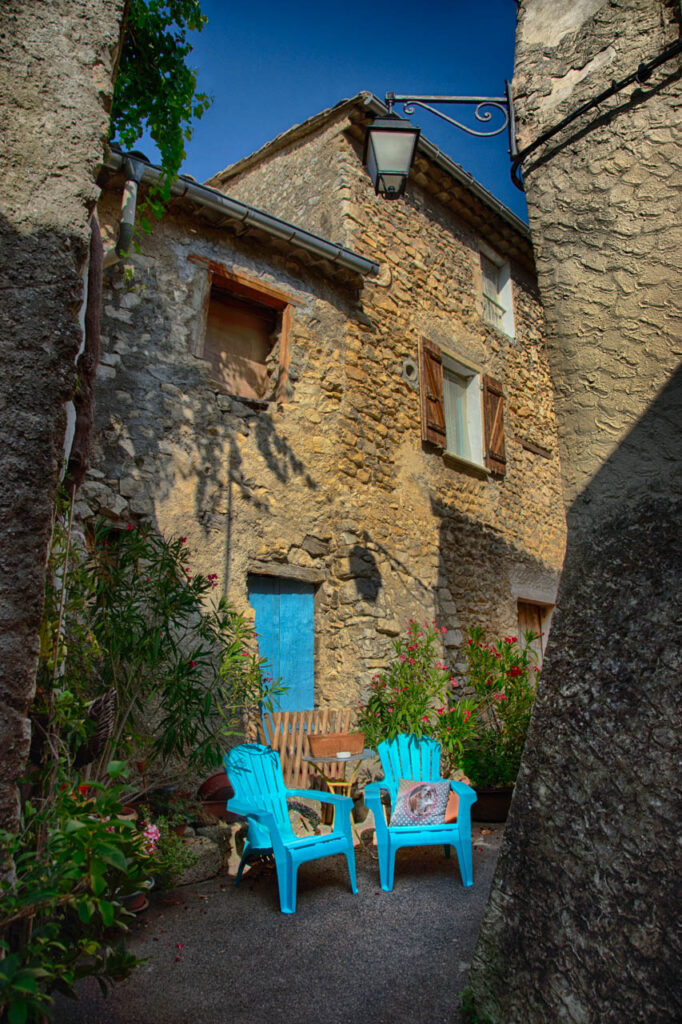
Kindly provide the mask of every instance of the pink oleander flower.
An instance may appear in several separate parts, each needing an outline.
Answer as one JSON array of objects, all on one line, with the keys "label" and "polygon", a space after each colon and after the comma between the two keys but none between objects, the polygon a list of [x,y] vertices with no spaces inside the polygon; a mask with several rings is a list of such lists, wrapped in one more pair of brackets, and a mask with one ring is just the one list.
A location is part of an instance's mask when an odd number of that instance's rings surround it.
[{"label": "pink oleander flower", "polygon": [[440,716],[444,714],[446,709],[444,708],[446,707],[441,707],[437,709],[437,714]]},{"label": "pink oleander flower", "polygon": [[422,721],[424,721],[426,723],[430,722],[429,721],[428,715],[424,715],[423,717],[422,715]]},{"label": "pink oleander flower", "polygon": [[457,680],[453,677],[451,677],[450,682],[451,686],[455,688],[459,685]]},{"label": "pink oleander flower", "polygon": [[157,844],[160,838],[160,832],[157,826],[151,824],[147,824],[142,833],[143,838],[142,849],[145,854],[150,855],[154,853]]}]

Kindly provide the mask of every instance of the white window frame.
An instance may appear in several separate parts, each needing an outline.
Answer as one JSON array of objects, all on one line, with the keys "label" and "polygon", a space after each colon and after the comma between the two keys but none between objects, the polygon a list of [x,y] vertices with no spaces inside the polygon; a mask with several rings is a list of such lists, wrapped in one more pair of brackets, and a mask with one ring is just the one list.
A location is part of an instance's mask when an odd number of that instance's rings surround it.
[{"label": "white window frame", "polygon": [[[446,428],[446,454],[458,460],[484,469],[484,432],[481,370],[442,351],[443,377],[443,411]],[[452,414],[452,402],[457,400],[449,389],[450,383],[453,379],[459,387],[459,394],[464,400],[463,418],[466,429],[466,444],[460,446],[458,451],[452,444],[455,431]]]},{"label": "white window frame", "polygon": [[[505,262],[486,246],[482,245],[480,251],[481,281],[482,311],[485,322],[509,336],[514,338],[515,332],[513,309],[513,297],[510,264]],[[484,259],[497,268],[497,280],[496,295],[492,296],[485,291]]]}]

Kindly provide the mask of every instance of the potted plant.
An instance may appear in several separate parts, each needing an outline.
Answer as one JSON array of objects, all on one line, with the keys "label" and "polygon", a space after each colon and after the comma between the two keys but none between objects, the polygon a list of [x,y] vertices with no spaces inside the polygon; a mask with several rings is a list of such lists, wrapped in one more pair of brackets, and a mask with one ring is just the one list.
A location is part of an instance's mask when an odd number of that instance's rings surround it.
[{"label": "potted plant", "polygon": [[466,650],[467,682],[475,691],[475,712],[472,722],[473,728],[463,745],[461,766],[477,791],[478,799],[472,810],[472,815],[476,820],[501,821],[506,819],[515,781],[518,773],[535,696],[537,668],[535,652],[531,644],[536,635],[531,631],[526,632],[521,641],[514,635],[492,641],[487,639],[485,629],[474,627],[469,632]]},{"label": "potted plant", "polygon": [[358,713],[358,728],[363,730],[367,746],[375,748],[379,742],[393,738],[401,733],[413,733],[416,737],[428,736],[440,740],[445,769],[452,770],[459,769],[463,742],[473,729],[472,715],[474,702],[467,698],[454,700],[458,684],[439,656],[439,631],[436,623],[420,623],[410,620],[406,636],[393,641],[395,655],[387,669],[372,678],[370,695],[365,705],[360,705]]}]

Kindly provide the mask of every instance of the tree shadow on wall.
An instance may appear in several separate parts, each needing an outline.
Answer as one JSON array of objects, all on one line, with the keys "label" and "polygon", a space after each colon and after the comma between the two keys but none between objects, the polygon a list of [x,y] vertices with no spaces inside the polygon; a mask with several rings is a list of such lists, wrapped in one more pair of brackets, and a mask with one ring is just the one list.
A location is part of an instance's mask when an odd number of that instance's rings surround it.
[{"label": "tree shadow on wall", "polygon": [[[105,321],[106,335],[124,342],[113,380],[98,381],[96,404],[96,438],[104,453],[101,465],[107,477],[119,481],[141,475],[140,493],[151,492],[153,505],[168,504],[173,497],[191,491],[194,517],[206,536],[212,531],[223,532],[226,541],[223,579],[226,587],[235,492],[255,509],[267,512],[267,473],[255,478],[245,468],[240,442],[251,434],[269,472],[282,485],[300,477],[311,492],[318,486],[286,437],[277,429],[267,408],[254,408],[234,397],[216,395],[203,365],[189,353],[170,346],[176,335],[171,315],[158,297],[164,293],[158,286],[155,268],[141,267],[134,280],[143,295],[158,299],[139,303],[125,322]],[[111,289],[108,301],[119,304],[125,288]],[[152,331],[155,339],[153,345],[136,340]],[[152,511],[138,511],[155,524],[159,525]]]},{"label": "tree shadow on wall", "polygon": [[382,585],[382,578],[374,554],[366,547],[357,543],[352,546],[348,556],[349,566],[356,589],[359,598],[370,603],[375,603]]},{"label": "tree shadow on wall", "polygon": [[431,496],[431,511],[439,520],[439,559],[435,606],[437,624],[449,631],[455,629],[465,632],[470,626],[489,626],[493,632],[506,631],[516,624],[516,606],[510,583],[518,577],[534,581],[535,589],[554,595],[559,574],[553,567],[506,540],[494,529],[464,514],[448,503]]}]

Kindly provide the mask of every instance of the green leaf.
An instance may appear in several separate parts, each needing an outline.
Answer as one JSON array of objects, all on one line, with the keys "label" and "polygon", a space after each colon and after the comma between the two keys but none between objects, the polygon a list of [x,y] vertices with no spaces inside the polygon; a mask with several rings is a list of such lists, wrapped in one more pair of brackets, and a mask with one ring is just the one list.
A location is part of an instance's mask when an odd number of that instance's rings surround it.
[{"label": "green leaf", "polygon": [[23,1000],[16,1000],[11,1003],[7,1017],[9,1024],[25,1024],[28,1016],[28,1003]]},{"label": "green leaf", "polygon": [[79,919],[84,923],[89,923],[92,917],[94,910],[94,904],[92,900],[88,899],[83,899],[78,902],[77,911]]},{"label": "green leaf", "polygon": [[104,900],[99,900],[99,908],[100,914],[105,925],[110,928],[114,921],[115,908],[112,903]]}]

